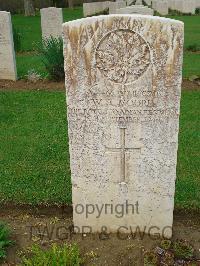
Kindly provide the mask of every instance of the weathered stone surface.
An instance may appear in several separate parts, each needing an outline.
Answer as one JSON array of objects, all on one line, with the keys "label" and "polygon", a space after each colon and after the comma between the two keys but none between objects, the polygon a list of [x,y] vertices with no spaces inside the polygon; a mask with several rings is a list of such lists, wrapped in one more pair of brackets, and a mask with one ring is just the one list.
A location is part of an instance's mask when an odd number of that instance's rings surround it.
[{"label": "weathered stone surface", "polygon": [[145,0],[145,3],[149,6],[151,6],[152,1],[150,0]]},{"label": "weathered stone surface", "polygon": [[138,6],[132,5],[134,6],[130,6],[123,8],[117,9],[115,13],[116,14],[137,14],[148,15],[152,15],[154,14],[154,10],[150,8],[149,8],[146,6]]},{"label": "weathered stone surface", "polygon": [[129,6],[133,4],[134,2],[134,0],[127,0],[126,3],[127,6]]},{"label": "weathered stone surface", "polygon": [[142,0],[136,0],[135,5],[142,5]]},{"label": "weathered stone surface", "polygon": [[196,4],[196,0],[192,0],[188,1],[186,0],[182,0],[181,11],[181,12],[186,14],[188,13],[195,14]]},{"label": "weathered stone surface", "polygon": [[12,28],[11,17],[10,12],[2,11],[0,11],[0,79],[16,80],[17,78],[16,64],[14,47],[13,38]]},{"label": "weathered stone surface", "polygon": [[51,36],[55,38],[63,37],[62,36],[62,29],[63,17],[62,8],[48,7],[50,8],[44,8],[40,10],[41,16],[42,38],[43,36],[44,40],[46,38],[50,38]]},{"label": "weathered stone surface", "polygon": [[155,0],[153,7],[154,5],[154,10],[155,10],[161,14],[162,15],[167,15],[168,13],[169,6],[168,1],[163,0],[159,1],[160,0],[156,1]]},{"label": "weathered stone surface", "polygon": [[170,2],[170,7],[171,9],[179,11],[185,14],[191,13],[189,14],[195,14],[196,5],[196,1],[194,0],[189,1],[185,0],[175,0],[173,4],[173,2]]},{"label": "weathered stone surface", "polygon": [[110,2],[109,7],[109,14],[116,14],[116,10],[121,8],[126,7],[126,2],[124,1],[120,1],[116,2]]},{"label": "weathered stone surface", "polygon": [[[102,226],[106,227],[107,231],[119,232],[121,230],[129,232],[139,226],[140,230],[153,234],[158,232],[167,237],[171,237],[171,230],[167,226],[172,227],[176,171],[181,85],[183,38],[183,22],[157,17],[137,15],[110,15],[87,18],[65,23],[63,27],[64,35],[64,48],[68,117],[68,127],[74,211],[73,218],[76,230],[84,231],[83,225],[91,227],[93,232],[103,230]],[[120,206],[123,207],[127,203],[136,206],[137,201],[138,211],[129,205],[124,211],[124,215],[120,217]],[[91,214],[85,213],[89,205]],[[109,204],[107,211],[105,204]],[[97,211],[102,208],[101,214]]]},{"label": "weathered stone surface", "polygon": [[106,1],[104,2],[95,2],[87,3],[83,3],[83,13],[84,17],[91,16],[104,11],[109,9],[110,5],[110,1]]},{"label": "weathered stone surface", "polygon": [[195,5],[196,8],[200,8],[200,0],[196,0]]}]

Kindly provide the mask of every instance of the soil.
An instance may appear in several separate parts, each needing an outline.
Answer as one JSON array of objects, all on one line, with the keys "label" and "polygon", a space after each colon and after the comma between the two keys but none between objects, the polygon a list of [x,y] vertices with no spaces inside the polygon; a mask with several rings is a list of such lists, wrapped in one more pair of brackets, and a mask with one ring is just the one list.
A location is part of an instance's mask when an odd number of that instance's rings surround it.
[{"label": "soil", "polygon": [[[70,206],[66,207],[44,207],[14,206],[0,206],[0,220],[8,223],[12,231],[12,238],[16,243],[8,249],[8,258],[2,265],[17,265],[20,261],[20,254],[24,253],[26,249],[36,243],[42,246],[44,249],[49,247],[53,243],[61,244],[66,243],[77,243],[81,250],[81,254],[85,259],[84,265],[107,265],[111,266],[122,265],[134,265],[138,266],[143,265],[143,256],[144,252],[157,246],[160,242],[160,238],[147,235],[143,237],[139,236],[121,234],[117,236],[116,234],[109,235],[95,234],[72,234],[72,209]],[[185,239],[191,243],[195,249],[195,254],[197,259],[200,260],[200,213],[189,213],[175,211],[174,215],[173,236],[173,240],[180,239]]]},{"label": "soil", "polygon": [[[9,91],[15,90],[20,91],[33,90],[41,91],[39,90],[50,91],[65,91],[65,86],[64,82],[55,82],[47,80],[40,80],[35,82],[31,82],[26,80],[10,81],[6,80],[0,80],[0,91],[4,90]],[[185,90],[200,90],[200,82],[198,81],[191,81],[184,79],[182,85],[182,89]]]}]

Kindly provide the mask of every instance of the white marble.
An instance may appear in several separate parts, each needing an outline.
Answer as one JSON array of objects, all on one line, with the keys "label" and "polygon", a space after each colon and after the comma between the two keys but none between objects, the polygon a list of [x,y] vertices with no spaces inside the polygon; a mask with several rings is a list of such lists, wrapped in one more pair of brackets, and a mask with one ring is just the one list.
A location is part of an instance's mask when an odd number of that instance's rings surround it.
[{"label": "white marble", "polygon": [[40,10],[41,16],[42,38],[47,39],[51,37],[56,38],[62,37],[62,29],[63,17],[62,8],[48,7],[50,8],[44,8]]},{"label": "white marble", "polygon": [[154,11],[154,10],[150,8],[149,8],[146,6],[140,6],[132,5],[134,6],[130,6],[123,8],[117,9],[115,13],[116,14],[137,14],[148,15],[152,15],[153,17]]},{"label": "white marble", "polygon": [[15,80],[17,79],[16,61],[15,56],[12,27],[11,16],[10,12],[2,11],[0,11],[0,79]]},{"label": "white marble", "polygon": [[158,0],[154,2],[154,10],[155,10],[162,15],[167,15],[168,13],[169,5],[167,0]]},{"label": "white marble", "polygon": [[125,7],[126,7],[126,2],[124,1],[119,1],[117,2],[110,2],[109,5],[109,14],[115,14],[117,9],[119,9]]},{"label": "white marble", "polygon": [[[63,25],[64,50],[66,83],[69,143],[72,185],[73,219],[75,230],[81,232],[85,231],[84,226],[89,226],[88,231],[101,232],[104,225],[107,231],[117,232],[123,228],[125,232],[129,232],[139,226],[140,230],[153,234],[158,232],[167,237],[171,237],[172,233],[170,229],[173,222],[173,215],[177,157],[182,70],[183,42],[184,27],[182,22],[165,18],[140,15],[110,15],[108,16],[99,16],[68,22]],[[122,208],[129,203],[128,207],[123,213]]]},{"label": "white marble", "polygon": [[83,13],[84,17],[91,16],[104,11],[107,10],[109,10],[110,4],[112,2],[108,1],[104,1],[106,2],[95,2],[87,3],[83,3]]}]

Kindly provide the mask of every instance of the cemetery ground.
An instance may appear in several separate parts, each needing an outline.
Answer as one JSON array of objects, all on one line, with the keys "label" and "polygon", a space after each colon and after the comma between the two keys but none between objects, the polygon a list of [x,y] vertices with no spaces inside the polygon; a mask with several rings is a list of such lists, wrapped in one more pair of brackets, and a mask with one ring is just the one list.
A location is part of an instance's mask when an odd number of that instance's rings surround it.
[{"label": "cemetery ground", "polygon": [[[154,240],[146,236],[142,240],[130,235],[121,239],[114,235],[105,240],[98,235],[88,236],[72,235],[70,229],[72,225],[70,170],[66,120],[66,105],[64,83],[49,81],[45,70],[38,55],[34,52],[34,43],[40,40],[41,33],[40,28],[40,17],[26,18],[20,15],[16,15],[12,17],[14,26],[20,29],[23,37],[22,48],[17,57],[18,76],[22,79],[16,82],[0,81],[0,111],[1,115],[0,146],[0,156],[2,164],[0,170],[0,220],[6,221],[10,226],[15,244],[9,248],[7,261],[12,265],[16,265],[24,249],[34,244],[40,244],[45,250],[53,243],[78,243],[86,265],[142,265],[144,252],[159,244],[160,240]],[[199,153],[199,119],[200,115],[199,106],[200,98],[199,83],[187,80],[193,76],[199,76],[200,62],[200,51],[188,51],[188,47],[199,45],[200,41],[200,16],[179,16],[173,18],[185,21],[185,46],[183,72],[184,81],[182,91],[177,175],[175,205],[174,230],[173,240],[180,239],[185,239],[192,243],[196,251],[196,257],[200,259],[199,251],[200,243],[200,226]],[[74,11],[64,10],[64,20],[67,21],[82,17],[82,9],[77,7]],[[26,80],[28,71],[33,69],[41,75],[42,80],[32,83]],[[51,233],[51,237],[45,228]]]}]

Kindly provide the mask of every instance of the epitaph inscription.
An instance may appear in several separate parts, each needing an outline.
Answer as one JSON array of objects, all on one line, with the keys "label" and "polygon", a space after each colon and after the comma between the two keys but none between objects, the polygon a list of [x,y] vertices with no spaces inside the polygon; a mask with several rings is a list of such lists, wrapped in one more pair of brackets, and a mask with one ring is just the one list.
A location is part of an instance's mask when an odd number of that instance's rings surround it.
[{"label": "epitaph inscription", "polygon": [[[84,19],[64,24],[64,47],[68,116],[68,127],[74,211],[74,225],[82,229],[83,225],[91,227],[93,232],[100,231],[102,226],[106,226],[109,231],[117,232],[120,226],[127,228],[126,232],[130,232],[134,227],[139,226],[141,231],[156,226],[161,231],[167,226],[172,226],[173,218],[173,204],[175,188],[180,103],[183,38],[183,23],[169,19],[136,15],[111,15]],[[84,212],[80,214],[75,211],[78,204],[85,206],[91,204],[101,208],[102,204],[124,204],[127,200],[133,204],[138,201],[140,208],[140,215],[127,213],[119,219],[114,214],[102,213],[99,217],[96,212],[86,217]],[[171,232],[167,231],[164,236],[171,237]]]}]

